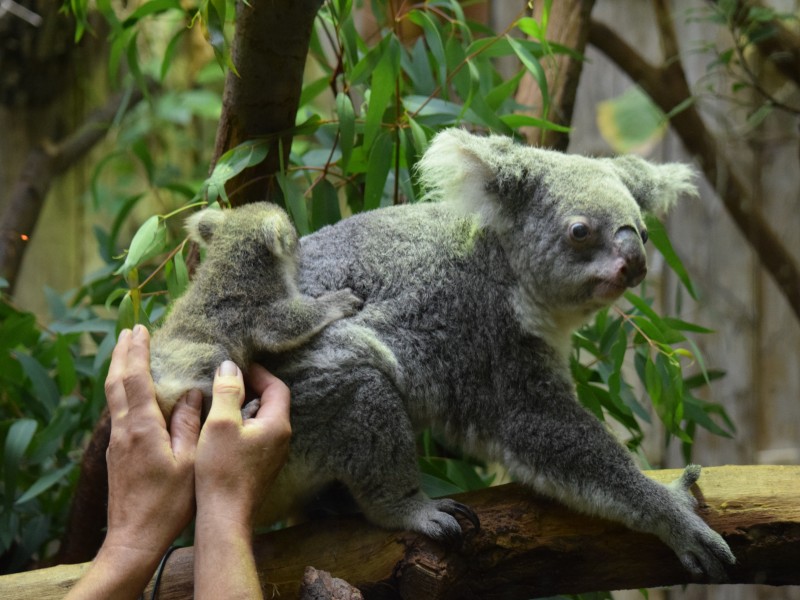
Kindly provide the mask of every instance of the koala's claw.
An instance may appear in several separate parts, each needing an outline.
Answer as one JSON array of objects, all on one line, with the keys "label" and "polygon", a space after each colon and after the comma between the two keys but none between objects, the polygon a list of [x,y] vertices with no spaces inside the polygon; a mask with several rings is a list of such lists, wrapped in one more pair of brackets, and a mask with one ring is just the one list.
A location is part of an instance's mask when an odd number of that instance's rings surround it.
[{"label": "koala's claw", "polygon": [[241,410],[242,419],[244,420],[252,418],[256,415],[261,405],[260,403],[260,399],[256,398],[256,399],[251,400],[244,405]]},{"label": "koala's claw", "polygon": [[477,533],[480,529],[480,521],[476,513],[468,506],[458,502],[450,500],[453,511],[458,513],[465,517],[473,526]]},{"label": "koala's claw", "polygon": [[452,548],[458,548],[463,545],[464,537],[463,527],[455,517],[458,513],[466,518],[472,524],[476,531],[480,529],[479,519],[472,509],[461,503],[446,498],[444,499],[432,500],[426,503],[426,510],[417,516],[417,524],[412,528],[445,545]]}]

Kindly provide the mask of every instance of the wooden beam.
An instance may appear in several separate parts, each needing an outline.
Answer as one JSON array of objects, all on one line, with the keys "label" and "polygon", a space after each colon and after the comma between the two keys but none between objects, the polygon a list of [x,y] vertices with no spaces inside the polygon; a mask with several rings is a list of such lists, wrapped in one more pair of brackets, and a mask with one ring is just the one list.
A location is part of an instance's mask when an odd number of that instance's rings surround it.
[{"label": "wooden beam", "polygon": [[[681,567],[673,553],[654,536],[633,532],[622,525],[574,513],[556,502],[534,494],[519,485],[510,484],[460,495],[459,500],[473,507],[483,523],[478,533],[465,523],[466,538],[462,549],[444,548],[419,535],[378,529],[357,516],[324,519],[261,535],[256,539],[255,552],[266,597],[297,598],[307,565],[358,586],[367,600],[378,598],[475,599],[526,598],[604,590],[641,588],[697,582]],[[704,469],[696,491],[702,517],[728,541],[739,562],[729,571],[730,582],[776,585],[800,585],[800,466],[729,466]],[[0,577],[0,597],[61,598],[87,567],[86,563]],[[158,596],[161,600],[192,598],[192,547],[173,552],[166,567]],[[679,470],[648,471],[653,478],[666,483],[679,476]]]}]

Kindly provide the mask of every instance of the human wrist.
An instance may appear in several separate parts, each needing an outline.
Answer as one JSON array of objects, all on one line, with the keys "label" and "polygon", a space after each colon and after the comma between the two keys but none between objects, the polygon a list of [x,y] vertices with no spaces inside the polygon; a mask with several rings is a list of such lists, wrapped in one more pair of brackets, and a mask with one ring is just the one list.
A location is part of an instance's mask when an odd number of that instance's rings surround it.
[{"label": "human wrist", "polygon": [[253,516],[253,510],[248,504],[240,500],[234,501],[221,495],[217,497],[207,497],[202,500],[198,499],[196,517],[196,529],[200,528],[215,529],[219,528],[232,529],[241,534],[248,533],[252,530]]},{"label": "human wrist", "polygon": [[127,572],[134,573],[145,572],[149,570],[154,570],[166,550],[163,545],[156,545],[152,547],[140,547],[107,541],[103,544],[94,561],[99,567],[116,569]]},{"label": "human wrist", "polygon": [[104,543],[88,570],[67,596],[68,600],[74,598],[84,600],[123,600],[139,598],[140,591],[144,589],[152,577],[160,559],[157,552],[112,543]]}]

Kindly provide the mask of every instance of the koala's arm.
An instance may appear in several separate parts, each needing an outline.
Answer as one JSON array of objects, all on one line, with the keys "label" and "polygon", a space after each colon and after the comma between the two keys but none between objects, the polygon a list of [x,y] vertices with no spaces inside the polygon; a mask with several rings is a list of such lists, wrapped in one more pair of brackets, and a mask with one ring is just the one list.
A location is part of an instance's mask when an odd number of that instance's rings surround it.
[{"label": "koala's arm", "polygon": [[303,345],[327,326],[337,320],[356,314],[363,304],[362,300],[354,295],[348,288],[323,294],[316,298],[298,295],[272,304],[255,314],[253,338],[256,350],[274,353],[287,351]]},{"label": "koala's arm", "polygon": [[681,478],[669,486],[662,485],[645,476],[634,463],[629,453],[594,416],[580,406],[566,383],[559,392],[549,388],[548,398],[537,398],[535,402],[519,402],[513,415],[499,424],[505,461],[514,475],[538,491],[558,499],[576,510],[622,522],[632,529],[654,534],[672,548],[685,568],[695,574],[705,574],[717,581],[725,580],[725,565],[734,563],[735,559],[726,542],[695,513],[696,501],[689,490],[700,475],[700,467],[695,465],[688,467]]}]

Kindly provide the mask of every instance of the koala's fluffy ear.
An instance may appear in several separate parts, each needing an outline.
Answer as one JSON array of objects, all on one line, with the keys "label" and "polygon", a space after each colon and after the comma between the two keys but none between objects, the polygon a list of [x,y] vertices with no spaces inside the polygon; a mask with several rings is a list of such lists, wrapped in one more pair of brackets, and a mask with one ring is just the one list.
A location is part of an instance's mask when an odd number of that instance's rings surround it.
[{"label": "koala's fluffy ear", "polygon": [[212,209],[208,208],[191,215],[186,221],[185,227],[191,239],[202,246],[208,246],[213,238],[214,232],[219,225],[224,221],[226,217],[224,211],[216,209]]},{"label": "koala's fluffy ear", "polygon": [[264,236],[266,245],[274,255],[280,257],[293,255],[297,246],[297,233],[291,222],[285,212],[274,206],[261,217],[261,229]]},{"label": "koala's fluffy ear", "polygon": [[493,137],[491,143],[488,138],[473,135],[462,129],[453,128],[444,130],[436,135],[416,167],[420,183],[426,191],[425,200],[452,199],[460,203],[467,211],[476,213],[480,216],[482,224],[497,223],[499,216],[499,207],[496,202],[487,201],[487,184],[496,177],[489,159],[490,155],[500,150],[499,145],[504,144],[510,146],[514,143],[510,138]]},{"label": "koala's fluffy ear", "polygon": [[659,216],[665,215],[679,197],[683,195],[698,196],[698,190],[693,181],[695,173],[689,166],[678,163],[656,164],[650,163],[636,156],[629,155],[610,159],[612,165],[643,211]]}]

